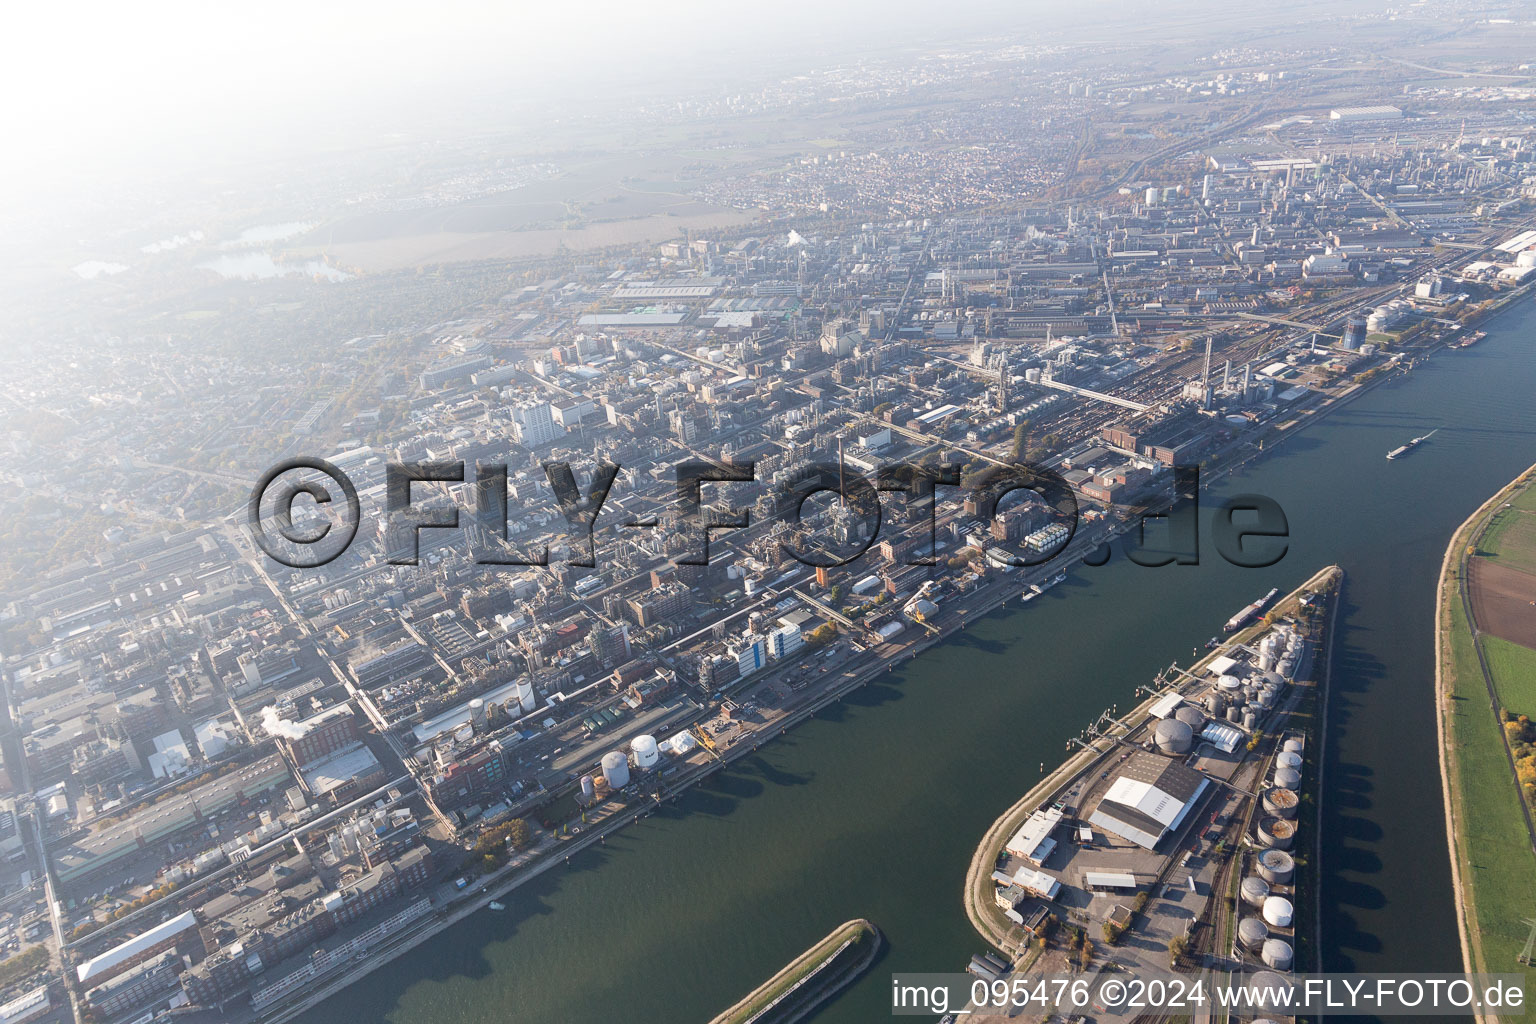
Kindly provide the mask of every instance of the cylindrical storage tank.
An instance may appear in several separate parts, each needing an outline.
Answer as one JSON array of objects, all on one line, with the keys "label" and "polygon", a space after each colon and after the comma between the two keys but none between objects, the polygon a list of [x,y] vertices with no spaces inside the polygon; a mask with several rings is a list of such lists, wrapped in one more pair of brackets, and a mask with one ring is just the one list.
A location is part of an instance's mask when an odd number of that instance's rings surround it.
[{"label": "cylindrical storage tank", "polygon": [[1300,772],[1290,768],[1280,768],[1275,771],[1274,776],[1275,785],[1282,788],[1294,790],[1298,788],[1301,780]]},{"label": "cylindrical storage tank", "polygon": [[1219,718],[1224,715],[1226,708],[1226,701],[1220,692],[1212,692],[1205,697],[1205,706],[1208,713],[1214,718]]},{"label": "cylindrical storage tank", "polygon": [[1284,678],[1277,672],[1271,671],[1264,674],[1264,679],[1267,684],[1271,685],[1279,692],[1283,692],[1286,682]]},{"label": "cylindrical storage tank", "polygon": [[1268,966],[1281,971],[1291,971],[1294,959],[1294,953],[1290,944],[1281,938],[1276,937],[1266,940],[1262,946],[1261,959]]},{"label": "cylindrical storage tank", "polygon": [[1257,917],[1249,917],[1242,918],[1238,925],[1238,939],[1243,946],[1249,949],[1259,949],[1269,936],[1268,929],[1264,922]]},{"label": "cylindrical storage tank", "polygon": [[583,774],[580,780],[580,789],[583,802],[589,803],[595,798],[595,780],[591,774]]},{"label": "cylindrical storage tank", "polygon": [[635,758],[635,764],[637,768],[644,769],[652,768],[659,760],[658,744],[653,735],[642,735],[637,737],[632,741],[631,748]]},{"label": "cylindrical storage tank", "polygon": [[1296,738],[1286,739],[1283,745],[1283,751],[1300,754],[1304,749],[1302,741]]},{"label": "cylindrical storage tank", "polygon": [[1290,769],[1300,772],[1303,764],[1303,758],[1298,752],[1283,750],[1276,757],[1276,767]]},{"label": "cylindrical storage tank", "polygon": [[1261,908],[1265,899],[1270,895],[1270,886],[1263,878],[1256,876],[1249,876],[1243,879],[1240,888],[1240,894],[1242,901],[1256,908]]},{"label": "cylindrical storage tank", "polygon": [[1158,723],[1155,732],[1155,742],[1159,750],[1167,754],[1187,754],[1192,748],[1193,734],[1189,725],[1179,719],[1166,719]]},{"label": "cylindrical storage tank", "polygon": [[628,759],[622,751],[611,751],[604,755],[601,761],[601,767],[604,778],[612,789],[621,789],[629,784],[630,778]]},{"label": "cylindrical storage tank", "polygon": [[1244,730],[1252,731],[1256,726],[1257,722],[1257,715],[1253,710],[1250,709],[1243,712],[1242,723]]},{"label": "cylindrical storage tank", "polygon": [[1205,716],[1197,707],[1187,705],[1178,710],[1175,716],[1177,720],[1189,726],[1192,731],[1197,731],[1205,725]]},{"label": "cylindrical storage tank", "polygon": [[1284,897],[1273,895],[1266,899],[1263,908],[1263,917],[1265,922],[1272,926],[1286,928],[1291,926],[1294,915],[1294,909],[1292,903]]},{"label": "cylindrical storage tank", "polygon": [[1247,979],[1246,985],[1249,995],[1247,1004],[1255,1009],[1268,1009],[1271,1013],[1289,1007],[1293,997],[1287,994],[1295,987],[1288,978],[1271,970],[1256,972]]},{"label": "cylindrical storage tank", "polygon": [[1228,722],[1235,724],[1241,723],[1243,709],[1239,704],[1234,703],[1227,708],[1226,715]]},{"label": "cylindrical storage tank", "polygon": [[1258,703],[1261,709],[1268,710],[1274,706],[1276,699],[1276,692],[1270,688],[1261,689],[1258,699]]},{"label": "cylindrical storage tank", "polygon": [[1274,654],[1270,651],[1266,650],[1260,652],[1258,663],[1261,670],[1268,672],[1274,668],[1275,662]]},{"label": "cylindrical storage tank", "polygon": [[514,695],[523,714],[529,714],[537,709],[537,700],[533,685],[531,681],[525,679],[519,681],[514,688]]},{"label": "cylindrical storage tank", "polygon": [[1296,791],[1282,788],[1272,788],[1265,791],[1262,797],[1262,805],[1265,812],[1276,817],[1286,819],[1294,819],[1298,812],[1299,799]]},{"label": "cylindrical storage tank", "polygon": [[476,731],[482,731],[486,724],[487,713],[484,699],[475,698],[469,701],[468,707],[471,723]]},{"label": "cylindrical storage tank", "polygon": [[1218,681],[1218,689],[1229,693],[1240,690],[1241,686],[1241,681],[1235,675],[1222,675]]},{"label": "cylindrical storage tank", "polygon": [[1258,865],[1261,876],[1272,885],[1281,885],[1290,883],[1294,874],[1294,859],[1285,851],[1277,849],[1267,849],[1258,855]]},{"label": "cylindrical storage tank", "polygon": [[1274,816],[1265,816],[1260,821],[1256,830],[1260,844],[1268,848],[1289,849],[1294,839],[1296,827],[1294,821]]}]

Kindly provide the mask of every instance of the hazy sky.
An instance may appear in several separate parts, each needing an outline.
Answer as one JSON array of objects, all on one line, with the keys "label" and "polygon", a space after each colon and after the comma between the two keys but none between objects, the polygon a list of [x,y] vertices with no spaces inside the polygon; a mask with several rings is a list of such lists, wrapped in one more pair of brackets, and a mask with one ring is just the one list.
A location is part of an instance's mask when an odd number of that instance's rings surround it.
[{"label": "hazy sky", "polygon": [[671,75],[680,83],[736,67],[751,81],[753,71],[818,54],[856,53],[871,44],[944,38],[1017,28],[1032,10],[1051,9],[1039,1],[961,0],[936,5],[929,0],[778,0],[752,5],[725,0],[639,0],[560,3],[487,3],[464,0],[411,4],[382,0],[279,0],[247,5],[149,0],[143,3],[13,4],[0,45],[0,130],[13,157],[4,173],[47,182],[57,166],[86,162],[103,169],[122,154],[211,135],[281,136],[311,123],[343,123],[396,109],[401,97],[414,96],[444,104],[484,98],[498,86],[528,100],[557,99],[614,77]]}]

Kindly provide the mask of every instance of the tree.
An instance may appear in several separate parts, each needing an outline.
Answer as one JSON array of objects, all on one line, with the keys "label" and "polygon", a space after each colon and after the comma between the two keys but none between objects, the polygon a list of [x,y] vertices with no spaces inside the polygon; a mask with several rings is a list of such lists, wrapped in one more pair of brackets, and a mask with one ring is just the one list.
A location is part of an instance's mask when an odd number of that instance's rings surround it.
[{"label": "tree", "polygon": [[1168,944],[1168,949],[1171,966],[1178,967],[1183,957],[1187,955],[1189,948],[1189,943],[1187,938],[1181,935],[1172,938]]},{"label": "tree", "polygon": [[1016,461],[1023,455],[1027,447],[1030,425],[1030,421],[1026,419],[1020,421],[1013,432],[1013,442],[1011,450],[1011,458]]}]

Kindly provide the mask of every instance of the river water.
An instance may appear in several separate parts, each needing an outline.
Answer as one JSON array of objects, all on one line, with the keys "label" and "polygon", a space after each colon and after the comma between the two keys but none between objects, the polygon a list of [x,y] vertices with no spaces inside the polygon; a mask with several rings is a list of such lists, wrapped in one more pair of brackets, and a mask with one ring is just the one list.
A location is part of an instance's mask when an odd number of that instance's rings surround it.
[{"label": "river water", "polygon": [[[1536,306],[1526,305],[1494,322],[1488,339],[1471,350],[1447,353],[1336,410],[1203,499],[1202,519],[1223,494],[1258,492],[1278,500],[1288,514],[1292,538],[1287,556],[1271,569],[1236,569],[1217,558],[1205,527],[1201,565],[1145,569],[1117,556],[1104,568],[1077,567],[1063,584],[1026,606],[1014,603],[871,685],[591,852],[513,892],[504,913],[482,911],[308,1014],[304,1024],[386,1020],[402,1024],[505,1022],[705,1022],[844,920],[866,916],[889,941],[880,963],[816,1017],[819,1024],[886,1020],[892,971],[959,971],[982,946],[961,908],[963,879],[976,842],[995,817],[1065,756],[1064,741],[1109,704],[1134,705],[1134,689],[1176,658],[1182,662],[1236,610],[1272,587],[1291,589],[1327,563],[1339,563],[1350,573],[1334,678],[1322,822],[1326,831],[1322,931],[1327,970],[1459,970],[1432,714],[1434,588],[1450,532],[1487,496],[1536,459]],[[1386,451],[1436,427],[1441,432],[1408,457],[1388,463]]]}]

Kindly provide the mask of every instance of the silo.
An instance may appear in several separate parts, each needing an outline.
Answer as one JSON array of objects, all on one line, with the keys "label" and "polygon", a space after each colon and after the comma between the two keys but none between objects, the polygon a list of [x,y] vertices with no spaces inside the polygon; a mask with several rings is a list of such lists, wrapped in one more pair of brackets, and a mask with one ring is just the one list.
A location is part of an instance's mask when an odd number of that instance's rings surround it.
[{"label": "silo", "polygon": [[1294,874],[1294,859],[1285,851],[1277,849],[1267,849],[1258,855],[1258,865],[1261,876],[1272,885],[1289,884]]},{"label": "silo", "polygon": [[1300,753],[1304,750],[1303,742],[1298,738],[1291,738],[1284,741],[1283,748],[1284,752]]},{"label": "silo", "polygon": [[632,740],[631,749],[634,755],[636,768],[647,769],[654,767],[659,760],[658,745],[656,739],[650,735],[641,735]]},{"label": "silo", "polygon": [[1276,766],[1279,768],[1286,768],[1295,770],[1300,773],[1303,763],[1303,758],[1299,753],[1291,751],[1282,750],[1276,757]]},{"label": "silo", "polygon": [[1294,819],[1298,811],[1299,799],[1297,793],[1293,790],[1278,788],[1272,788],[1263,792],[1262,805],[1265,812],[1276,817],[1286,819]]},{"label": "silo", "polygon": [[1203,728],[1205,721],[1205,717],[1199,709],[1193,706],[1187,705],[1178,710],[1175,716],[1177,720],[1189,726],[1192,732],[1196,732]]},{"label": "silo", "polygon": [[1263,915],[1265,922],[1274,927],[1290,928],[1294,915],[1294,909],[1292,904],[1289,900],[1281,896],[1273,895],[1267,898],[1263,906]]},{"label": "silo", "polygon": [[1270,938],[1262,944],[1261,960],[1267,965],[1281,971],[1291,971],[1294,959],[1294,953],[1290,944],[1281,938]]},{"label": "silo", "polygon": [[1242,901],[1256,908],[1261,908],[1265,900],[1270,894],[1269,884],[1262,878],[1257,876],[1249,876],[1242,880],[1240,888],[1240,894]]},{"label": "silo", "polygon": [[1255,830],[1260,844],[1268,848],[1281,849],[1289,849],[1294,839],[1296,827],[1294,821],[1274,816],[1264,816]]},{"label": "silo", "polygon": [[1155,743],[1161,752],[1174,755],[1187,753],[1192,749],[1193,734],[1189,724],[1177,719],[1164,719],[1155,728]]},{"label": "silo", "polygon": [[473,698],[468,704],[471,725],[476,732],[483,732],[486,726],[487,714],[484,700],[480,698]]},{"label": "silo", "polygon": [[1268,929],[1263,921],[1256,917],[1249,916],[1240,920],[1237,933],[1239,942],[1246,948],[1255,950],[1261,948],[1268,937]]},{"label": "silo", "polygon": [[595,781],[592,775],[589,773],[581,776],[580,783],[581,798],[583,803],[591,803],[595,797]]},{"label": "silo", "polygon": [[514,690],[514,696],[523,714],[529,714],[537,709],[537,699],[532,682],[525,677],[516,683]]},{"label": "silo", "polygon": [[1274,774],[1274,781],[1276,786],[1287,789],[1298,789],[1301,779],[1300,773],[1290,768],[1278,768]]},{"label": "silo", "polygon": [[1145,205],[1149,207],[1157,206],[1159,202],[1160,190],[1156,187],[1148,187],[1145,191],[1144,195]]},{"label": "silo", "polygon": [[617,790],[627,786],[630,780],[629,766],[625,754],[620,751],[611,751],[604,755],[601,761],[601,767],[604,778],[612,789]]}]

